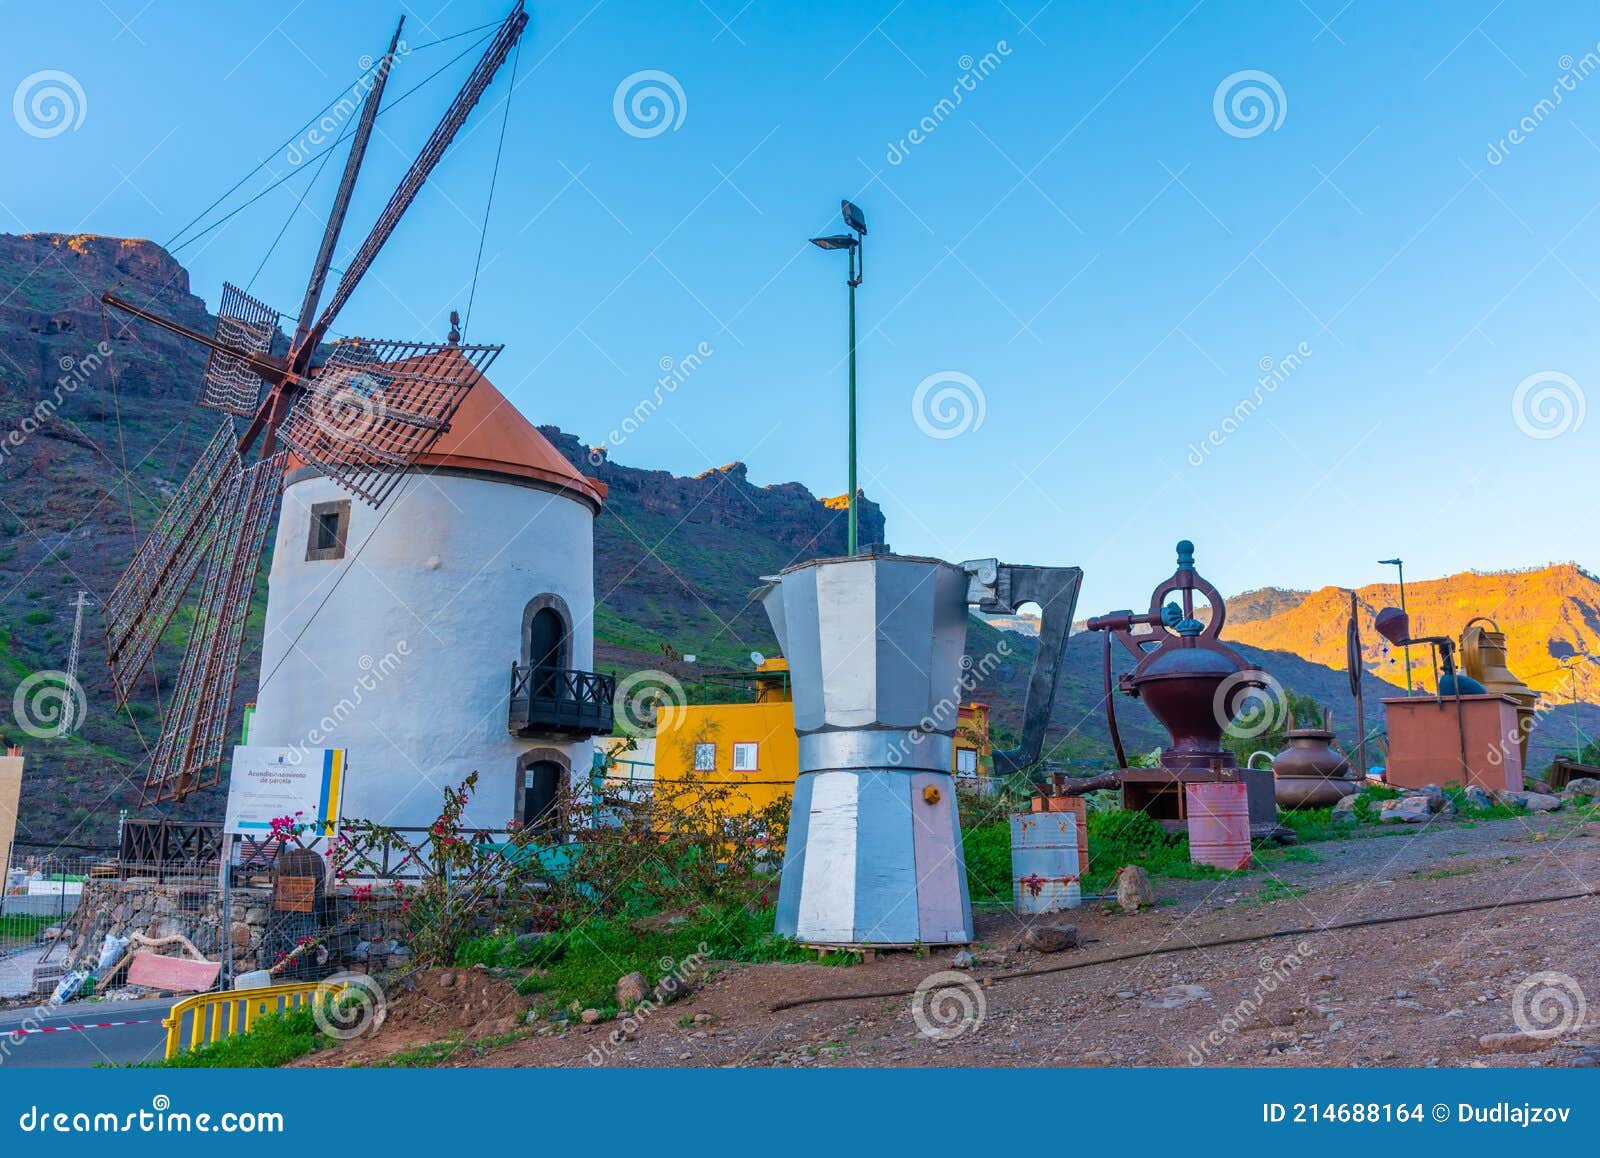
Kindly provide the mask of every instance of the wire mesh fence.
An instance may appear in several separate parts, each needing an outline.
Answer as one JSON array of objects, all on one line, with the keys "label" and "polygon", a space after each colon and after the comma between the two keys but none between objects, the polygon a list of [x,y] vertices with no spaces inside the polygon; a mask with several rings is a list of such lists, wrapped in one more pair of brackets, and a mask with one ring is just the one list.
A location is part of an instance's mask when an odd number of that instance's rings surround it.
[{"label": "wire mesh fence", "polygon": [[0,955],[48,943],[76,914],[86,884],[92,879],[114,874],[114,861],[104,857],[81,855],[64,856],[45,852],[35,852],[19,847],[13,849],[9,864],[4,866],[3,890],[0,894]]}]

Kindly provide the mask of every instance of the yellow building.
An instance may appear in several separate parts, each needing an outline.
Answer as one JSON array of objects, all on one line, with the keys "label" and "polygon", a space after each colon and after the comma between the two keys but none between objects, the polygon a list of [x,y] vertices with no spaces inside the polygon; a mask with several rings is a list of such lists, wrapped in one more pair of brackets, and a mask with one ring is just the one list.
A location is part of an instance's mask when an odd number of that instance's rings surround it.
[{"label": "yellow building", "polygon": [[[741,699],[736,702],[696,704],[659,710],[654,746],[653,775],[659,791],[672,782],[691,778],[705,783],[737,785],[737,795],[754,813],[791,794],[798,771],[798,751],[786,660],[769,658],[750,672],[722,674],[713,678],[716,686]],[[988,790],[989,721],[987,704],[972,703],[961,706],[955,738],[952,771],[961,783],[980,791]]]}]

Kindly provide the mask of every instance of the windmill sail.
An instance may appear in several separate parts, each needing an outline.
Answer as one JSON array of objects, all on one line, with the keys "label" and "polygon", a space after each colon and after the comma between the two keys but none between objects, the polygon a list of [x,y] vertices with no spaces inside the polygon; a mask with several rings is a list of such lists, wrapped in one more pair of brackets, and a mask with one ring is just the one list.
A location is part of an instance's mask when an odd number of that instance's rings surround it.
[{"label": "windmill sail", "polygon": [[392,491],[402,473],[431,449],[448,428],[460,404],[503,348],[499,346],[466,346],[380,340],[353,339],[337,343],[329,359],[305,386],[278,435],[297,455],[376,508]]},{"label": "windmill sail", "polygon": [[[247,417],[256,413],[265,382],[251,367],[248,356],[268,354],[277,327],[278,312],[229,283],[225,283],[214,336],[218,345],[212,347],[203,378],[201,405],[230,414]],[[225,352],[219,346],[231,349],[234,353]]]},{"label": "windmill sail", "polygon": [[146,538],[110,596],[104,602],[108,658],[119,707],[126,702],[136,682],[152,658],[158,642],[191,585],[209,547],[218,506],[230,480],[241,468],[231,421],[224,421]]},{"label": "windmill sail", "polygon": [[218,506],[215,528],[206,554],[207,568],[177,687],[141,794],[141,804],[181,799],[192,791],[220,783],[222,751],[234,697],[236,673],[252,593],[286,457],[282,452],[235,471]]}]

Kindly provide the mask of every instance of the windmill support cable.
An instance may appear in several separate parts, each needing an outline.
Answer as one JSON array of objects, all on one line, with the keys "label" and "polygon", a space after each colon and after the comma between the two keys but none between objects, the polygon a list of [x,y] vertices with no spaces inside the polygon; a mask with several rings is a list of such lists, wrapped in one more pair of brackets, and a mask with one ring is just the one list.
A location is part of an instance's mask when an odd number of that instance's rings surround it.
[{"label": "windmill support cable", "polygon": [[[1253,943],[1259,941],[1306,936],[1522,906],[1600,897],[1600,888],[1555,895],[1497,901],[1410,913],[1366,918],[1333,924],[1281,929],[1269,932],[1246,934],[1207,941],[1163,946],[1095,959],[1014,972],[987,975],[979,979],[986,983],[995,983],[1091,968],[1096,966],[1137,961],[1152,957]],[[768,1008],[775,1012],[811,1005],[848,1001],[911,997],[917,992],[916,987],[890,990],[813,996],[779,1001]]]},{"label": "windmill support cable", "polygon": [[516,88],[516,76],[520,61],[521,44],[519,40],[512,63],[509,89],[506,96],[504,112],[489,185],[483,222],[481,229],[467,309],[461,331],[464,339],[470,326],[478,281],[481,271],[482,259],[497,181],[502,158],[512,101]]},{"label": "windmill support cable", "polygon": [[[164,248],[174,254],[199,240],[301,173],[302,169],[294,168],[202,230],[173,247],[172,242],[201,220],[266,164],[264,160],[178,233]],[[468,47],[451,60],[397,98],[378,114],[380,119],[405,100],[426,86],[457,62],[469,54],[489,37],[484,37]],[[317,118],[313,118],[296,134],[279,146],[279,150],[293,143]],[[319,117],[341,98],[337,97],[318,113]],[[338,140],[329,149],[337,148]],[[341,90],[341,97],[348,90]]]},{"label": "windmill support cable", "polygon": [[[312,177],[306,186],[300,193],[284,222],[244,288],[249,292],[285,235],[289,227],[298,215],[311,191],[320,180],[329,160],[342,142],[346,139],[347,133],[342,130],[339,136],[319,160]],[[278,311],[281,319],[282,312]]]},{"label": "windmill support cable", "polygon": [[[163,247],[174,254],[177,250],[172,247],[183,234],[202,220],[249,180],[253,176],[266,166],[267,162],[265,158],[246,173],[226,191],[175,233]],[[310,118],[293,133],[268,153],[268,157],[274,156],[291,146],[332,108],[345,98],[350,86],[344,86]],[[182,242],[177,248],[184,248],[205,234],[203,233]],[[292,170],[290,174],[276,182],[267,191],[294,175],[297,170]],[[228,216],[239,211],[234,209]]]}]

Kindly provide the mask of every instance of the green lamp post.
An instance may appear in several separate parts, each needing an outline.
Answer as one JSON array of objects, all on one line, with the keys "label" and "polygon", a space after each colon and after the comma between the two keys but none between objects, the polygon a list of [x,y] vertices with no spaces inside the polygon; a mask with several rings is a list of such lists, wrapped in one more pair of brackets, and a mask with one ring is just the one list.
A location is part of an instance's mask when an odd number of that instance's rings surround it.
[{"label": "green lamp post", "polygon": [[849,254],[848,295],[849,329],[848,369],[848,529],[847,533],[848,555],[858,554],[857,486],[856,359],[856,323],[855,290],[861,284],[864,267],[864,239],[867,229],[861,210],[848,200],[841,200],[842,216],[851,233],[812,238],[812,243],[825,250],[847,250]]}]

